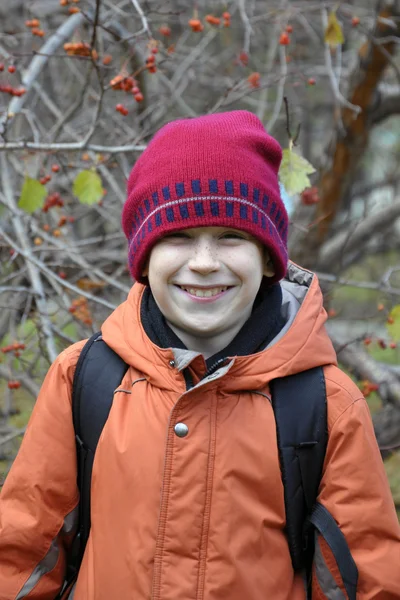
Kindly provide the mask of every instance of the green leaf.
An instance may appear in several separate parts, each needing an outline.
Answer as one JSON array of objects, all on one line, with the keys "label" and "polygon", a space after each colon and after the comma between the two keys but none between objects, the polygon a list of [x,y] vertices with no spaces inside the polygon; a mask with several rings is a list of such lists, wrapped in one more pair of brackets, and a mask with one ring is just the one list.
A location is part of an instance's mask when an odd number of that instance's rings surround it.
[{"label": "green leaf", "polygon": [[104,193],[101,178],[94,170],[84,170],[79,173],[75,179],[73,185],[73,193],[82,204],[92,205],[102,199]]},{"label": "green leaf", "polygon": [[344,43],[344,37],[342,28],[337,18],[335,11],[331,11],[328,18],[328,23],[324,35],[324,39],[327,44],[332,48],[333,48]]},{"label": "green leaf", "polygon": [[279,173],[280,180],[289,195],[299,194],[311,185],[308,175],[314,173],[315,171],[314,167],[304,158],[297,154],[289,148],[283,150],[283,154],[282,161]]},{"label": "green leaf", "polygon": [[387,322],[386,325],[389,334],[394,342],[400,342],[400,305],[397,305],[392,308],[389,317],[394,322]]},{"label": "green leaf", "polygon": [[20,198],[18,203],[18,207],[28,213],[32,213],[39,208],[42,208],[44,204],[44,201],[47,195],[47,191],[44,185],[43,185],[38,181],[29,177],[25,177],[22,189]]}]

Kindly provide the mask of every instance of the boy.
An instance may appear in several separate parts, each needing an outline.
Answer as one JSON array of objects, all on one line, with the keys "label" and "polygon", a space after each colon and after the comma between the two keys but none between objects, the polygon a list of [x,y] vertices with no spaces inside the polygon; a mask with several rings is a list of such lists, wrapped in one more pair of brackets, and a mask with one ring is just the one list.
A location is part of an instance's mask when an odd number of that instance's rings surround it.
[{"label": "boy", "polygon": [[[275,379],[323,365],[328,407],[329,442],[317,501],[332,514],[358,569],[357,600],[392,600],[400,598],[400,540],[399,527],[366,403],[357,387],[337,368],[335,354],[324,328],[326,316],[316,276],[287,261],[287,215],[280,196],[278,178],[281,149],[255,116],[243,110],[172,122],[161,129],[135,164],[128,183],[128,196],[123,212],[123,229],[129,241],[129,263],[135,283],[127,299],[102,326],[102,338],[130,366],[114,396],[112,408],[96,450],[91,489],[91,531],[76,584],[68,597],[77,600],[302,600],[307,598],[302,574],[293,571],[285,529],[285,505],[269,383]],[[71,385],[83,341],[65,350],[49,369],[20,450],[4,486],[0,504],[0,600],[53,599],[60,590],[65,572],[66,552],[76,528],[78,500],[75,443],[71,412]],[[312,577],[312,598],[347,599],[345,581],[322,534],[317,536]]]}]

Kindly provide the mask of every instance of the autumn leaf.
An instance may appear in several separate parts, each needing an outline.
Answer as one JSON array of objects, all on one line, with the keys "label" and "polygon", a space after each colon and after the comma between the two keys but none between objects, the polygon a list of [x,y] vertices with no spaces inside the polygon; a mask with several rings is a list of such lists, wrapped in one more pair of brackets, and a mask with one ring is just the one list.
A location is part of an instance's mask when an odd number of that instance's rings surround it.
[{"label": "autumn leaf", "polygon": [[47,191],[45,186],[35,179],[25,177],[24,183],[22,189],[20,198],[18,203],[18,207],[28,213],[32,213],[39,208],[43,207],[45,199],[47,195]]},{"label": "autumn leaf", "polygon": [[304,158],[294,152],[291,148],[288,148],[283,151],[282,161],[279,173],[280,180],[289,195],[300,194],[311,185],[308,175],[309,175],[315,172],[314,167]]},{"label": "autumn leaf", "polygon": [[344,43],[344,37],[342,28],[337,18],[335,11],[331,11],[328,18],[328,23],[325,31],[324,38],[325,42],[332,48],[333,48]]},{"label": "autumn leaf", "polygon": [[400,342],[400,304],[394,306],[391,311],[389,317],[390,321],[386,323],[386,326],[390,336],[391,336],[392,340],[396,342]]},{"label": "autumn leaf", "polygon": [[100,177],[94,170],[83,170],[76,177],[73,184],[73,193],[82,204],[92,205],[102,199],[103,195],[103,185]]}]

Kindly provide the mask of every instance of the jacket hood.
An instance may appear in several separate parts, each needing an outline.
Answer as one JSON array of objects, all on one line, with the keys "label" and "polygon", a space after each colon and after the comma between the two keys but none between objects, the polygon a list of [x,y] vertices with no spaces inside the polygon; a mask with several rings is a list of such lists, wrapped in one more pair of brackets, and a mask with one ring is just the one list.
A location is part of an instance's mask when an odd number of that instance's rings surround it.
[{"label": "jacket hood", "polygon": [[[314,273],[299,267],[293,263],[289,263],[287,274],[281,283],[283,294],[282,312],[286,323],[277,337],[262,351],[252,355],[234,357],[227,367],[221,367],[230,374],[224,378],[224,390],[229,391],[252,390],[262,389],[273,379],[294,374],[314,367],[337,364],[335,351],[325,328],[327,314],[323,306],[323,300],[317,277]],[[184,381],[177,368],[171,368],[170,361],[176,361],[177,356],[172,347],[164,349],[157,346],[149,339],[142,325],[140,317],[140,306],[145,286],[135,282],[126,300],[117,308],[104,323],[101,330],[104,341],[130,365],[143,374],[149,382],[160,388],[184,391]],[[185,350],[186,356],[185,364],[198,355]]]}]

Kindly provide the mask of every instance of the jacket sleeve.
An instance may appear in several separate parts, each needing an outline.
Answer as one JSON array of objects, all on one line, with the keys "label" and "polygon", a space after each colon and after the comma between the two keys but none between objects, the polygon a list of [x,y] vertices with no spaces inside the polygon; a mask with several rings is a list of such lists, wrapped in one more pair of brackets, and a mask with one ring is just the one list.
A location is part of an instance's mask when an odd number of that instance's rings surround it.
[{"label": "jacket sleeve", "polygon": [[66,547],[72,538],[77,522],[77,507],[79,496],[76,480],[76,454],[71,405],[71,393],[73,374],[82,343],[70,347],[59,356],[48,371],[33,411],[19,452],[8,475],[0,496],[0,600],[19,600],[23,599],[52,600],[61,589],[65,573],[65,555]]},{"label": "jacket sleeve", "polygon": [[[333,422],[329,428],[329,440],[318,500],[331,514],[344,535],[358,571],[357,600],[400,600],[400,529],[386,474],[376,440],[368,406],[364,398],[359,398],[347,403],[347,407],[337,416],[333,414]],[[338,568],[329,547],[321,535],[317,535],[313,574],[313,598],[319,599],[334,598],[348,599]],[[336,396],[350,395],[344,390],[336,390]],[[328,401],[328,423],[329,421],[329,405]],[[335,589],[337,595],[331,595]]]}]

